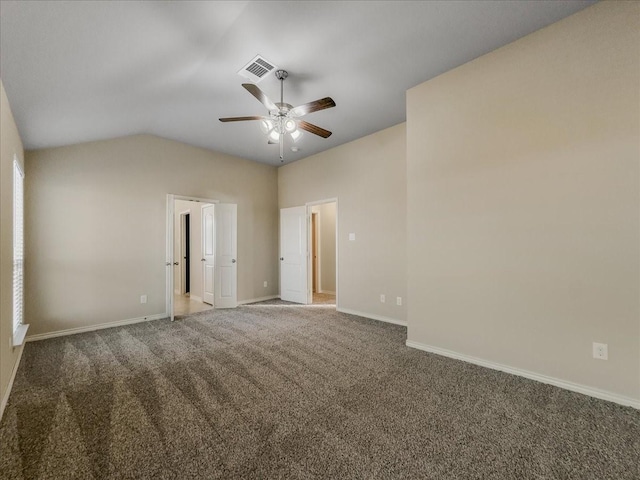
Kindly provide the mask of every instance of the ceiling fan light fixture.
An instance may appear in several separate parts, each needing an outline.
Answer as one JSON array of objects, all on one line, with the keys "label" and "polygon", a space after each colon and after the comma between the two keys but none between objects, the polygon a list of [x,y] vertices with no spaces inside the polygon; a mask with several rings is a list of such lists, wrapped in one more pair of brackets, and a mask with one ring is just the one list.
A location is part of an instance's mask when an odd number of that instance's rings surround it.
[{"label": "ceiling fan light fixture", "polygon": [[291,132],[290,133],[290,134],[294,142],[297,142],[302,136],[303,135],[301,131],[297,129]]},{"label": "ceiling fan light fixture", "polygon": [[[284,70],[276,70],[275,75],[280,82],[280,102],[274,103],[253,83],[243,83],[242,87],[246,90],[268,109],[268,116],[252,116],[219,118],[220,122],[230,122],[258,120],[261,131],[268,136],[269,144],[279,144],[280,150],[280,161],[284,162],[284,146],[286,133],[291,135],[293,142],[297,142],[303,135],[301,129],[326,139],[333,133],[322,128],[298,118],[314,112],[337,106],[329,96],[318,100],[294,107],[284,101],[284,81],[289,74]],[[267,68],[266,66],[256,60],[262,67]]]},{"label": "ceiling fan light fixture", "polygon": [[297,124],[294,119],[288,118],[284,121],[284,129],[289,133],[293,133],[297,128]]},{"label": "ceiling fan light fixture", "polygon": [[280,133],[275,129],[273,129],[269,134],[270,141],[271,140],[275,142],[278,142],[280,138]]},{"label": "ceiling fan light fixture", "polygon": [[260,121],[260,127],[263,133],[265,134],[269,134],[273,129],[274,128],[273,121],[269,119],[264,119]]}]

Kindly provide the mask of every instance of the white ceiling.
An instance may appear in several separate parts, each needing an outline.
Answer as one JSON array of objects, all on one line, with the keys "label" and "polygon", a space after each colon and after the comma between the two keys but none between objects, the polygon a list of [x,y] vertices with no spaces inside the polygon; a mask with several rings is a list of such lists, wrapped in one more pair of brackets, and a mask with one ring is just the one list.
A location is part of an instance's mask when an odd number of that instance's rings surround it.
[{"label": "white ceiling", "polygon": [[[300,152],[285,151],[285,164],[405,121],[405,90],[556,21],[595,2],[578,0],[494,1],[239,1],[217,2],[191,1],[31,2],[2,0],[0,7],[0,34],[1,76],[26,149],[36,149],[141,133],[149,133],[268,164],[280,165],[277,146],[268,145],[256,122],[220,123],[218,117],[261,115],[267,110],[240,85],[246,81],[236,72],[258,53],[290,73],[285,83],[285,101],[295,106],[330,95],[338,107],[310,114],[304,119],[334,132],[328,140],[306,133],[299,142]],[[273,101],[279,101],[279,82],[273,75],[258,85]]]}]

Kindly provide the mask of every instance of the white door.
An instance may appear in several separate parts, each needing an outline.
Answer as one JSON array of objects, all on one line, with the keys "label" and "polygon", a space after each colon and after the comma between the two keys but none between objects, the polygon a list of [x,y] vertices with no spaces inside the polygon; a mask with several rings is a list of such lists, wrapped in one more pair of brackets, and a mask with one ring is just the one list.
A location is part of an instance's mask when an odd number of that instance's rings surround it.
[{"label": "white door", "polygon": [[203,302],[214,305],[214,261],[215,257],[214,242],[215,236],[214,205],[207,205],[202,208],[202,230],[203,234],[202,243],[202,259],[201,257],[203,276]]},{"label": "white door", "polygon": [[216,204],[214,208],[215,214],[215,279],[214,283],[215,287],[215,300],[214,304],[216,308],[235,308],[237,305],[237,204]]},{"label": "white door", "polygon": [[168,193],[167,198],[167,208],[166,255],[166,268],[169,269],[166,276],[166,308],[171,320],[174,321],[173,303],[174,283],[173,267],[174,257],[174,195]]},{"label": "white door", "polygon": [[307,283],[307,211],[306,206],[281,209],[280,213],[280,295],[282,300],[304,304],[308,304]]}]

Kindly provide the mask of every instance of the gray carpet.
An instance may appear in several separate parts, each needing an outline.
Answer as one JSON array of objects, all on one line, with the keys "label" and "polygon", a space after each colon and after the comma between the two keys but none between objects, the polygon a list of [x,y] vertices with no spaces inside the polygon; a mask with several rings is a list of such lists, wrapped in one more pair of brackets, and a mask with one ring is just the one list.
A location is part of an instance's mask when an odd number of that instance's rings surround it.
[{"label": "gray carpet", "polygon": [[268,479],[636,479],[640,478],[640,412],[499,372],[406,348],[406,328],[336,312],[332,306],[252,305],[229,311],[204,312],[172,323],[162,320],[27,344],[10,400],[0,427],[0,477],[4,479],[226,479],[245,478]]}]

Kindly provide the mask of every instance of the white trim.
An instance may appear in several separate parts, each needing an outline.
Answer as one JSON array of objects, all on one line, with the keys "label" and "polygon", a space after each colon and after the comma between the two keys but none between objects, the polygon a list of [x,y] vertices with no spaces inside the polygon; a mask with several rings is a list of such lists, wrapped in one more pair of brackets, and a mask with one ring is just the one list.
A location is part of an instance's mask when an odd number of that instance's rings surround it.
[{"label": "white trim", "polygon": [[165,309],[168,313],[171,321],[174,321],[174,293],[175,288],[173,266],[174,254],[175,218],[174,220],[175,210],[175,200],[173,194],[167,194],[166,209],[166,227],[165,236],[166,245],[165,262],[166,270]]},{"label": "white trim", "polygon": [[190,295],[190,299],[196,301],[203,303],[204,303],[202,297],[191,294]]},{"label": "white trim", "polygon": [[26,342],[38,341],[56,337],[65,336],[94,331],[104,329],[122,326],[150,321],[168,318],[168,314],[165,312],[158,314],[150,315],[143,317],[122,320],[113,322],[109,322],[100,324],[73,328],[46,333],[26,336]]},{"label": "white trim", "polygon": [[383,316],[349,309],[341,308],[337,308],[336,311],[343,313],[355,315],[367,318],[384,322],[403,326],[407,327],[407,322],[405,321]]},{"label": "white trim", "polygon": [[[319,211],[315,212],[313,211],[313,207],[311,207],[310,216],[311,214],[311,224],[310,253],[311,286],[312,294],[313,292],[313,284],[314,280],[318,292],[320,290],[321,282],[321,236],[320,234],[321,230],[320,225],[321,219],[321,215]],[[316,241],[316,259],[313,258],[313,241],[314,237]],[[313,231],[313,218],[314,214],[316,217],[315,231]],[[316,267],[315,272],[315,279],[314,276],[314,262]]]},{"label": "white trim", "polygon": [[20,350],[12,371],[7,388],[0,404],[0,420],[2,419],[5,409],[9,399],[12,388],[21,359],[24,349],[24,344],[19,347]]},{"label": "white trim", "polygon": [[405,344],[409,347],[435,354],[459,360],[495,370],[522,377],[532,380],[551,385],[564,389],[622,405],[640,409],[640,400],[635,399],[599,389],[556,378],[533,372],[481,359],[445,349],[407,340]]},{"label": "white trim", "polygon": [[317,293],[333,295],[336,295],[336,292],[323,290],[317,290],[319,291],[315,293]]},{"label": "white trim", "polygon": [[21,323],[13,333],[12,342],[12,347],[15,348],[20,346],[24,344],[24,340],[30,324],[25,324]]},{"label": "white trim", "polygon": [[24,211],[24,193],[25,175],[24,170],[20,164],[16,153],[14,152],[13,158],[12,205],[12,317],[13,346],[23,343],[15,341],[27,331],[18,331],[24,322],[24,299],[25,283],[24,279],[25,261],[25,243],[24,222],[25,218]]},{"label": "white trim", "polygon": [[280,297],[279,295],[268,295],[270,296],[265,296],[252,299],[242,300],[238,300],[237,303],[239,305],[243,305],[253,303],[281,298]]}]

